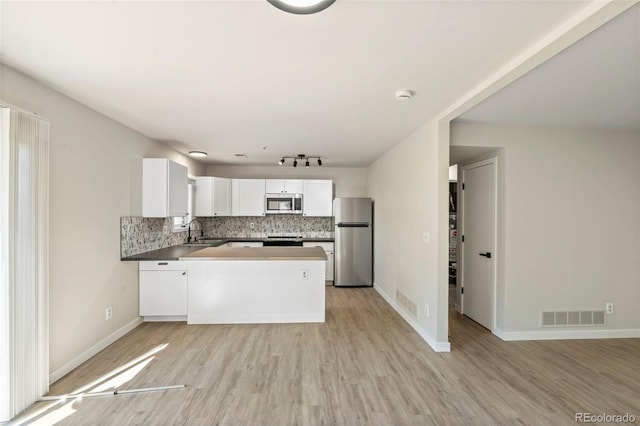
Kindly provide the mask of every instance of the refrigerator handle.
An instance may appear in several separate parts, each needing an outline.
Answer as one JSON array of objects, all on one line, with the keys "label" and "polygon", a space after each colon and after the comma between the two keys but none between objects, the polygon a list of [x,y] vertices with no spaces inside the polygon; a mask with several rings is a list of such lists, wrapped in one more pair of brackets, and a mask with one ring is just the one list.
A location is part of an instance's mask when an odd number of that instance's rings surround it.
[{"label": "refrigerator handle", "polygon": [[369,223],[364,222],[356,223],[351,223],[345,222],[347,223],[337,223],[336,226],[339,227],[355,228],[356,227],[369,227]]}]

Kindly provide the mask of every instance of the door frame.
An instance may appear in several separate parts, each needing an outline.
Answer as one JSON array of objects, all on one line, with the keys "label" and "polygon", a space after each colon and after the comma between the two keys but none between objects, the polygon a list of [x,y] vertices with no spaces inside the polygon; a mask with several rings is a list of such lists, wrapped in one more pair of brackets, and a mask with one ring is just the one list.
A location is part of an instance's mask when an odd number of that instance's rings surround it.
[{"label": "door frame", "polygon": [[464,243],[462,240],[465,233],[465,219],[466,215],[464,199],[465,194],[462,185],[464,185],[466,172],[469,170],[488,165],[493,165],[493,176],[494,180],[492,189],[494,193],[494,203],[493,220],[494,224],[493,245],[494,254],[492,295],[491,299],[492,303],[491,313],[492,311],[491,332],[496,335],[497,301],[497,293],[498,251],[498,165],[498,158],[495,156],[483,160],[460,166],[461,176],[459,183],[460,187],[458,193],[458,205],[460,230],[459,234],[460,242],[460,248],[458,252],[459,277],[456,287],[456,292],[459,302],[460,313],[464,315],[464,295],[461,291],[464,286],[465,271],[464,254]]}]

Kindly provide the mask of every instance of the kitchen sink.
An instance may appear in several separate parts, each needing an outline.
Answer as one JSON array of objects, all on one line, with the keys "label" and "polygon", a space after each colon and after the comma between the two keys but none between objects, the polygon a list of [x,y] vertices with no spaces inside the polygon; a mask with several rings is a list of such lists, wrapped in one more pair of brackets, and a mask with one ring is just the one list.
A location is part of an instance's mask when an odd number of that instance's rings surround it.
[{"label": "kitchen sink", "polygon": [[198,241],[195,243],[203,242],[201,243],[216,244],[226,241],[227,240],[221,239],[213,239],[205,238],[203,239]]},{"label": "kitchen sink", "polygon": [[188,247],[211,247],[219,245],[219,243],[220,243],[226,240],[220,239],[202,239],[202,240],[186,243],[181,245]]}]

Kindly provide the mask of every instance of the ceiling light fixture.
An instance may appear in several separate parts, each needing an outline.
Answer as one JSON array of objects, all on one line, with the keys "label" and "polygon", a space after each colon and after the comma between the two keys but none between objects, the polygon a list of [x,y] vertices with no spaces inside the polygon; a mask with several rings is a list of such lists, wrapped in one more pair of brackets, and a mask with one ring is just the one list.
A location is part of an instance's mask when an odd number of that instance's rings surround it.
[{"label": "ceiling light fixture", "polygon": [[308,168],[310,167],[310,160],[315,159],[317,160],[318,166],[322,166],[322,161],[320,156],[309,156],[305,154],[299,154],[296,156],[283,156],[281,160],[277,163],[282,166],[288,158],[293,160],[293,167],[297,167],[298,161],[303,162],[304,160],[305,167]]},{"label": "ceiling light fixture", "polygon": [[400,90],[395,93],[395,99],[399,101],[405,101],[410,99],[415,95],[415,91],[407,89],[402,89],[404,90]]},{"label": "ceiling light fixture", "polygon": [[271,4],[277,8],[286,12],[294,14],[312,14],[324,10],[333,4],[336,0],[266,0]]},{"label": "ceiling light fixture", "polygon": [[202,158],[207,156],[207,153],[202,151],[189,151],[189,155],[190,155],[193,157]]}]

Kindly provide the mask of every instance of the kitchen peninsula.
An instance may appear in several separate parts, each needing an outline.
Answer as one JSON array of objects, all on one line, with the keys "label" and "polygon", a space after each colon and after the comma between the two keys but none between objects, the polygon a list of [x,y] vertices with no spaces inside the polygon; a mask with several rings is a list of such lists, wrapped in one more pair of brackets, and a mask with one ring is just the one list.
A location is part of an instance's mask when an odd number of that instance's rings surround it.
[{"label": "kitchen peninsula", "polygon": [[325,322],[325,267],[326,255],[320,247],[209,247],[187,254],[179,260],[185,265],[188,273],[188,294],[187,324],[276,323],[313,322]]}]

